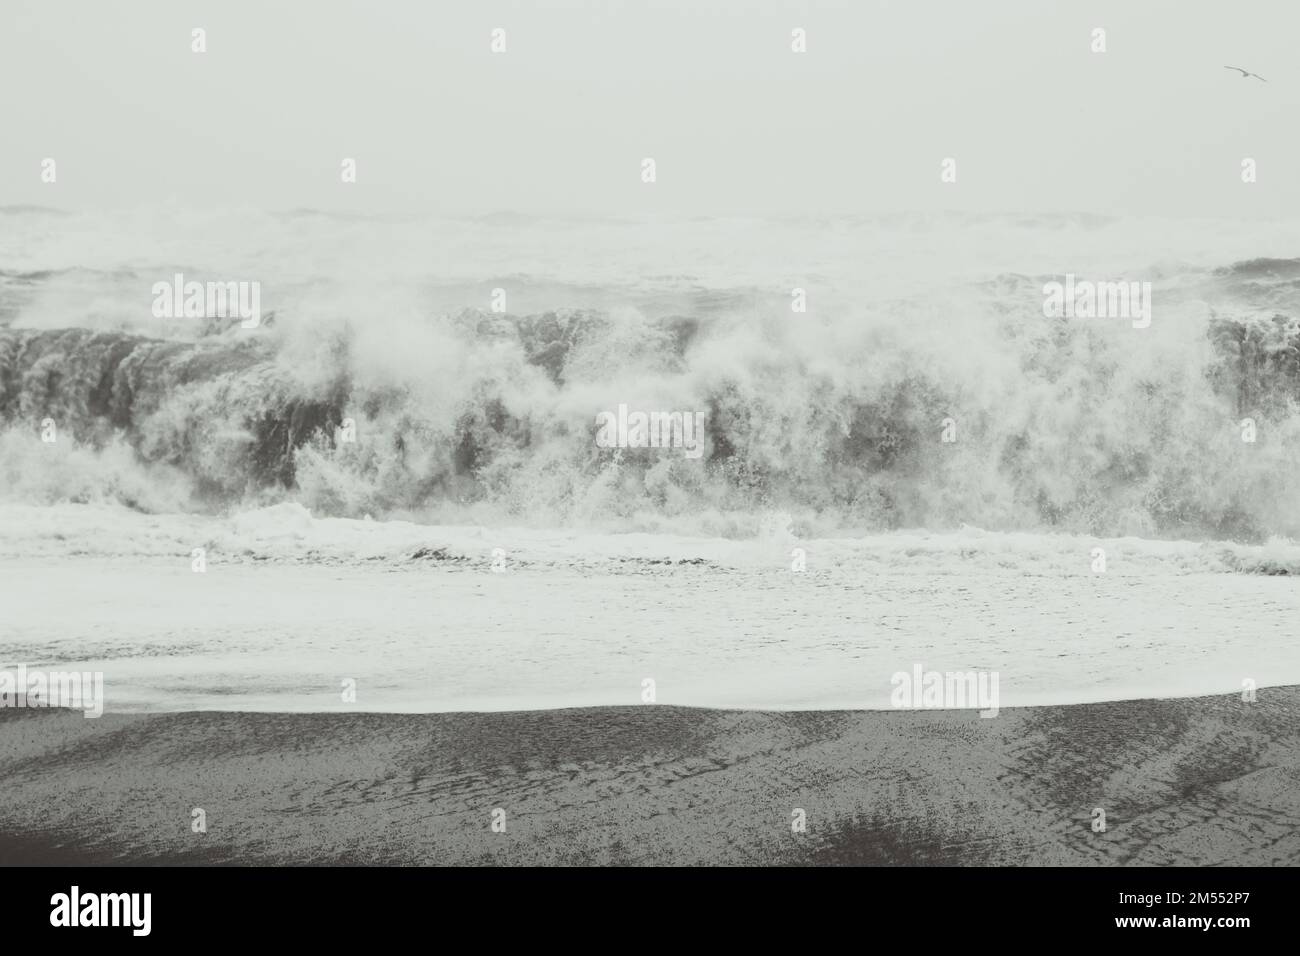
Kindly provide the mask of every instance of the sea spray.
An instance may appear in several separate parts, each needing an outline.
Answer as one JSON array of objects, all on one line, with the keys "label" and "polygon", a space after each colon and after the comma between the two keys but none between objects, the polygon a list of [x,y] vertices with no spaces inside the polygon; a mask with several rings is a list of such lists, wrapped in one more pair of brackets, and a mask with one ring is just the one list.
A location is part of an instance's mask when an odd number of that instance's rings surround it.
[{"label": "sea spray", "polygon": [[[695,518],[722,529],[728,520],[781,508],[800,526],[859,529],[976,525],[991,529],[1060,529],[1079,533],[1262,539],[1265,532],[1300,534],[1300,331],[1295,320],[1300,269],[1293,260],[1251,260],[1214,270],[1153,270],[1161,319],[1139,330],[1124,322],[1044,322],[1041,277],[1007,274],[859,301],[821,291],[805,313],[791,314],[788,290],[765,296],[715,293],[695,299],[690,313],[628,305],[510,315],[482,308],[430,315],[401,287],[301,301],[272,327],[201,332],[177,328],[175,338],[95,329],[0,329],[0,414],[10,461],[0,495],[25,500],[122,500],[142,509],[215,508],[298,500],[320,515],[425,516],[640,527]],[[623,405],[632,410],[675,410],[692,416],[699,459],[650,447],[603,447],[593,439],[595,417]],[[175,477],[150,490],[134,469],[165,469]],[[38,445],[45,421],[58,433],[58,443]]]}]

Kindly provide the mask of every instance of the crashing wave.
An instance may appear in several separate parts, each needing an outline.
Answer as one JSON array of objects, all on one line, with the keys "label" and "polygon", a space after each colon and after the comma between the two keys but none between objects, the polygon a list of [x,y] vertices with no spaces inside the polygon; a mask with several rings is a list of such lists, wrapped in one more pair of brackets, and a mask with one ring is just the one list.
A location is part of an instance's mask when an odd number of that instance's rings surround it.
[{"label": "crashing wave", "polygon": [[[1045,321],[1031,280],[1010,274],[949,303],[901,299],[851,316],[793,320],[773,309],[650,319],[635,310],[573,310],[518,316],[471,310],[437,318],[405,315],[360,321],[289,321],[250,334],[223,327],[181,341],[90,329],[0,329],[0,417],[8,424],[9,490],[38,495],[29,472],[41,454],[40,423],[52,420],[64,445],[100,455],[114,478],[107,494],[148,509],[143,482],[124,479],[123,447],[141,468],[168,469],[194,506],[296,500],[327,516],[439,514],[477,508],[540,521],[653,521],[653,517],[783,509],[799,529],[979,526],[997,530],[1056,528],[1084,533],[1233,537],[1252,540],[1299,531],[1300,329],[1286,314],[1198,315],[1187,309],[1159,333],[1141,339],[1122,326]],[[596,414],[620,405],[705,412],[705,454],[697,462],[658,448],[601,449],[593,439]],[[1276,274],[1280,266],[1244,263],[1229,274]],[[1249,416],[1259,434],[1255,443],[1242,442],[1239,422]],[[949,421],[956,441],[942,440]]]}]

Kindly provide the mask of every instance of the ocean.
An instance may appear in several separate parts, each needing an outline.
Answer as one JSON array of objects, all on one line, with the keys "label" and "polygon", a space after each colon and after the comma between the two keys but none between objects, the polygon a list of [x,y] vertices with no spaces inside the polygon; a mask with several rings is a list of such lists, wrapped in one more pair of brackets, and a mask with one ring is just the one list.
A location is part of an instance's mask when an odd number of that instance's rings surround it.
[{"label": "ocean", "polygon": [[[537,219],[507,214],[465,219],[166,209],[75,214],[12,206],[0,212],[0,665],[103,670],[109,710],[512,710],[647,702],[770,709],[889,709],[893,675],[913,669],[998,672],[1003,706],[1209,694],[1300,682],[1300,647],[1292,637],[1300,569],[1300,264],[1296,225],[1066,215],[617,221]],[[261,321],[157,316],[154,287],[175,279],[260,284]],[[606,447],[595,440],[598,417],[622,407],[703,417],[700,455],[675,447]],[[1064,281],[1149,283],[1149,319],[1044,315],[1045,287]]]}]

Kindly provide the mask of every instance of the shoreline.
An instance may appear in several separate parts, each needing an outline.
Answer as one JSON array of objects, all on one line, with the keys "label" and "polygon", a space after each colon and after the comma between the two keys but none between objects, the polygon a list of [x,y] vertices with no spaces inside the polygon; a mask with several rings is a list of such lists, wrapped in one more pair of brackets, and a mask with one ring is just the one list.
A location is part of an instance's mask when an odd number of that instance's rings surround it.
[{"label": "shoreline", "polygon": [[[1019,708],[982,720],[975,711],[721,711],[658,705],[539,711],[434,714],[193,712],[83,717],[77,712],[0,710],[0,776],[7,781],[0,811],[0,864],[357,865],[1294,865],[1300,862],[1300,687],[1262,688],[1253,704],[1236,695]],[[204,809],[207,833],[192,832],[194,809]],[[1093,832],[1096,809],[1106,811],[1106,832]],[[504,810],[505,832],[492,832],[494,810]],[[796,809],[806,816],[806,832],[791,832]]]}]

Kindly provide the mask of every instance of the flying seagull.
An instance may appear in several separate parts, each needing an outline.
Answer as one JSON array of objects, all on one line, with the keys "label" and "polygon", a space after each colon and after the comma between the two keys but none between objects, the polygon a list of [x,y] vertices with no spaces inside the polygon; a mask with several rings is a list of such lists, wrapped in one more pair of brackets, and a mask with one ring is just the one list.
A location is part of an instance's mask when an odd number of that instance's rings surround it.
[{"label": "flying seagull", "polygon": [[1239,67],[1231,66],[1225,66],[1224,69],[1236,70],[1242,74],[1242,78],[1253,77],[1263,82],[1268,82],[1263,77]]}]

